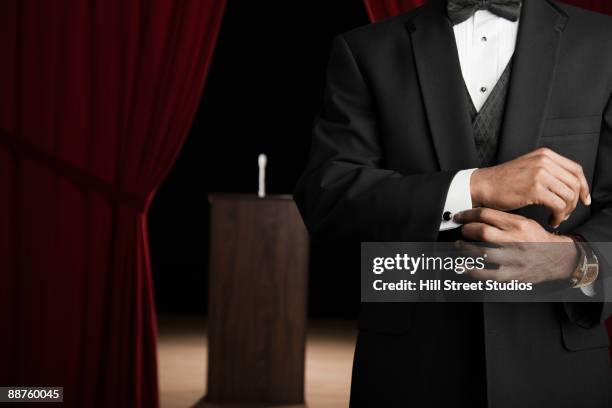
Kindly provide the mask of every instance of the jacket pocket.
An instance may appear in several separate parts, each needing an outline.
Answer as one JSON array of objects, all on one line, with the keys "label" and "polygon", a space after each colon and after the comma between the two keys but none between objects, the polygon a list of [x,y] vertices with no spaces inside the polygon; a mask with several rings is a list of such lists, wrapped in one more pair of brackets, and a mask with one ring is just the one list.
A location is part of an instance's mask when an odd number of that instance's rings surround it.
[{"label": "jacket pocket", "polygon": [[602,115],[590,115],[592,116],[587,116],[571,118],[562,118],[548,119],[546,122],[543,134],[543,138],[554,137],[576,135],[598,134],[601,130],[602,124]]}]

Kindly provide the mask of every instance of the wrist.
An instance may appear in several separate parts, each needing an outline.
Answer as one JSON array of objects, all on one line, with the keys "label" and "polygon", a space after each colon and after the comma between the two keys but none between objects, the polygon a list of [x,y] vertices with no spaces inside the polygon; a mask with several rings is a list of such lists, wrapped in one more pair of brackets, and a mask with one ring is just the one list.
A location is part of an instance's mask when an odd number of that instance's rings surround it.
[{"label": "wrist", "polygon": [[483,173],[487,169],[481,169],[479,168],[474,171],[471,176],[470,181],[470,190],[473,208],[484,207],[486,202],[485,198],[487,194],[486,182]]},{"label": "wrist", "polygon": [[574,273],[581,259],[581,254],[574,239],[571,236],[551,234],[555,238],[551,241],[558,244],[564,244],[561,253],[559,268],[557,268],[559,274],[558,279],[569,281]]}]

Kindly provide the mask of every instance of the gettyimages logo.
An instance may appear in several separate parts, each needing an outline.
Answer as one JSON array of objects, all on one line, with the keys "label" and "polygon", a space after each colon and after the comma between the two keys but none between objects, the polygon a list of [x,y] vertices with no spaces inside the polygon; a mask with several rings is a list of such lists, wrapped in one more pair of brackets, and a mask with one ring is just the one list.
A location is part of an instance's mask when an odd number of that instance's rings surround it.
[{"label": "gettyimages logo", "polygon": [[458,274],[463,274],[468,270],[479,269],[481,270],[485,268],[486,254],[478,257],[426,256],[422,254],[416,258],[405,253],[401,254],[397,254],[393,257],[374,257],[372,270],[374,274],[380,274],[390,270],[404,271],[413,275],[420,271],[432,271],[436,270],[453,271]]}]

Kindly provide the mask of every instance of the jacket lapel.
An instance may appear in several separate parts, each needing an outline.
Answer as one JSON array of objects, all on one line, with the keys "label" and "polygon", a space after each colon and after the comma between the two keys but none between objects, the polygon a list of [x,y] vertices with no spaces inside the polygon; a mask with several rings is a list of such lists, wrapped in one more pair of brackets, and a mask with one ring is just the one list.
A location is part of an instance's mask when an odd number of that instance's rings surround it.
[{"label": "jacket lapel", "polygon": [[508,98],[497,158],[498,163],[506,162],[535,149],[539,142],[546,116],[558,57],[562,33],[567,21],[567,16],[546,0],[525,0],[521,18],[510,83]]},{"label": "jacket lapel", "polygon": [[457,170],[478,167],[478,162],[472,130],[471,121],[468,114],[467,98],[452,26],[444,11],[444,1],[431,1],[407,22],[406,26],[410,34],[419,81],[428,121],[441,170]]}]

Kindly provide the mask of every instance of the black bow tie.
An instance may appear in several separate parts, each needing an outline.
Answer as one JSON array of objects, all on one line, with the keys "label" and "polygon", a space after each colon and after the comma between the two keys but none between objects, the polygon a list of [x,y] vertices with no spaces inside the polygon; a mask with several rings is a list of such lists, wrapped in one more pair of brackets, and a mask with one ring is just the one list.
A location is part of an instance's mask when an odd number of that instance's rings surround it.
[{"label": "black bow tie", "polygon": [[447,14],[453,25],[459,24],[467,20],[479,10],[486,10],[498,16],[514,22],[519,19],[522,4],[522,0],[448,0],[447,5]]}]

